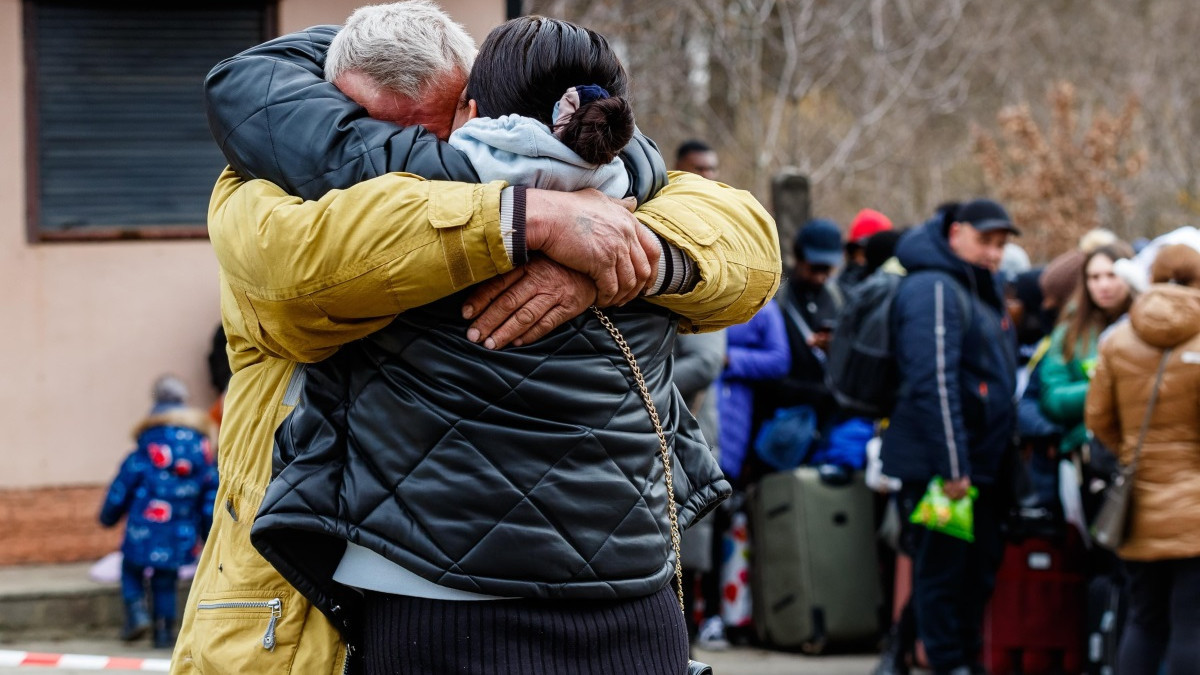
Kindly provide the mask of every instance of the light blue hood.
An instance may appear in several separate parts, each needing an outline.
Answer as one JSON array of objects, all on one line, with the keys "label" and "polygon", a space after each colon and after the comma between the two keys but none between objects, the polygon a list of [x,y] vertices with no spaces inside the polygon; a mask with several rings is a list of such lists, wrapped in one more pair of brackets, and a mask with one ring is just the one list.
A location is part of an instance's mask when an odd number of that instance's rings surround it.
[{"label": "light blue hood", "polygon": [[595,188],[614,198],[625,198],[629,189],[629,176],[619,157],[604,165],[594,165],[587,162],[553,135],[547,126],[531,118],[515,115],[507,115],[497,118],[474,118],[450,135],[449,143],[468,157],[482,181],[504,180],[513,185],[567,191]]}]

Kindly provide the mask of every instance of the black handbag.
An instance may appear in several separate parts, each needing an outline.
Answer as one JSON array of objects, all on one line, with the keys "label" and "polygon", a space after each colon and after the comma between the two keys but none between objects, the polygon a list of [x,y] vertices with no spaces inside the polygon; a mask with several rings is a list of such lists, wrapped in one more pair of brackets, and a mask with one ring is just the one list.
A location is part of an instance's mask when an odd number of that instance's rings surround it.
[{"label": "black handbag", "polygon": [[1171,352],[1169,348],[1163,353],[1135,448],[1132,462],[1128,465],[1120,467],[1113,481],[1105,491],[1102,504],[1091,529],[1094,541],[1103,548],[1114,551],[1122,546],[1127,538],[1133,493],[1133,483],[1143,444],[1158,397],[1161,383],[1167,361]]},{"label": "black handbag", "polygon": [[[682,614],[686,617],[683,588],[680,541],[680,531],[677,518],[673,486],[671,452],[655,406],[632,351],[615,325],[600,309],[593,305],[592,310],[620,348],[632,372],[638,391],[647,410],[659,441],[660,454],[664,469],[664,477],[667,489],[667,506],[670,525],[670,534],[675,556],[675,574],[677,598]],[[689,659],[686,675],[714,675],[712,666]]]}]

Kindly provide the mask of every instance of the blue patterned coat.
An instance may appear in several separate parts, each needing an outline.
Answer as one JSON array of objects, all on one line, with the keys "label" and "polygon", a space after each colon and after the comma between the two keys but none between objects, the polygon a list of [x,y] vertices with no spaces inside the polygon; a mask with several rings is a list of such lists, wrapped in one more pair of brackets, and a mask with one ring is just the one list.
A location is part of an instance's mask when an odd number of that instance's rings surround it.
[{"label": "blue patterned coat", "polygon": [[217,475],[210,439],[212,431],[208,416],[200,410],[177,407],[149,415],[134,431],[138,447],[127,456],[109,489],[100,513],[100,522],[106,526],[113,526],[124,516],[128,516],[122,550],[125,560],[138,565],[160,569],[176,569],[195,560],[201,536],[206,535],[211,524],[213,503],[217,486]]}]

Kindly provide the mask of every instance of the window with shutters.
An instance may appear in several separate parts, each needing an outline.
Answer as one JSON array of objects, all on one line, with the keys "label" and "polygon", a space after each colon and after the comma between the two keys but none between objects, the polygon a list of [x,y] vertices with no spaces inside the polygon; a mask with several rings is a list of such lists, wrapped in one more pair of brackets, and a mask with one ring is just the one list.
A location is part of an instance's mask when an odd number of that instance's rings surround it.
[{"label": "window with shutters", "polygon": [[171,2],[109,2],[86,0],[25,0],[27,184],[28,230],[32,241],[183,237],[204,237],[208,197],[225,161],[209,133],[203,105],[203,78],[216,63],[273,35],[275,4],[261,1]]}]

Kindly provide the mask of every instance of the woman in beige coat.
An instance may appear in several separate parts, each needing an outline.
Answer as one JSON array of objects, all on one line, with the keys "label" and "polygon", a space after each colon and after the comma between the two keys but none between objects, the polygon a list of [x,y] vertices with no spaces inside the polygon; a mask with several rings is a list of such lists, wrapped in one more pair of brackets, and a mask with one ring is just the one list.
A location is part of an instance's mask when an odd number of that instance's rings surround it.
[{"label": "woman in beige coat", "polygon": [[1135,476],[1129,535],[1117,553],[1126,563],[1129,576],[1130,611],[1118,657],[1118,674],[1158,673],[1164,663],[1168,675],[1197,672],[1200,662],[1200,253],[1184,245],[1163,248],[1151,269],[1154,285],[1133,304],[1129,322],[1119,326],[1101,343],[1095,375],[1086,400],[1086,425],[1099,441],[1118,450],[1122,464],[1131,463],[1163,353],[1170,350]]}]

